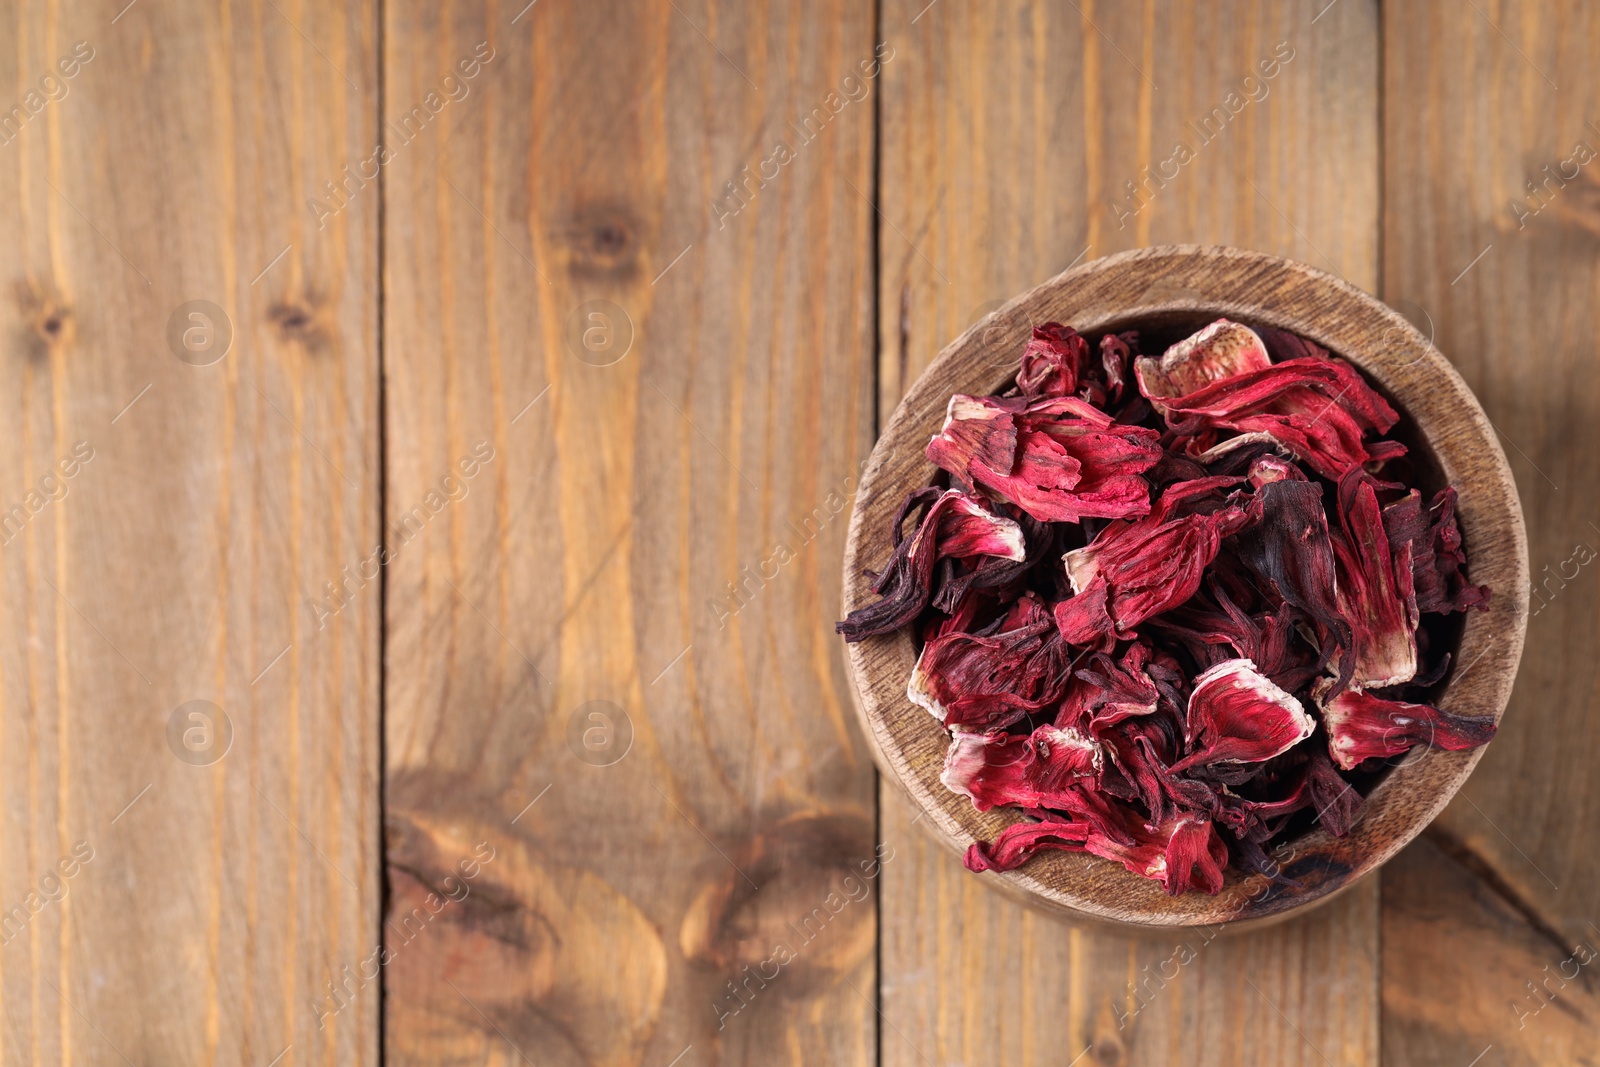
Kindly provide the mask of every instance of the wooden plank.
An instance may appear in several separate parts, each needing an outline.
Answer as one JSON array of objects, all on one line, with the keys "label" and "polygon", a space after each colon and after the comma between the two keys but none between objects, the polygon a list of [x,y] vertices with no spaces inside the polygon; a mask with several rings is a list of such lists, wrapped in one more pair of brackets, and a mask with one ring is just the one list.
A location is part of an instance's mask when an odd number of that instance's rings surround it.
[{"label": "wooden plank", "polygon": [[[7,417],[0,495],[9,520],[0,551],[0,793],[0,924],[0,1061],[7,1063],[374,1063],[378,1046],[376,986],[350,990],[335,1011],[317,1011],[323,982],[371,951],[378,925],[378,599],[358,599],[323,629],[311,602],[377,539],[376,197],[368,192],[321,232],[304,201],[375,135],[377,97],[371,4],[278,4],[0,5],[0,124],[0,228],[7,236],[0,258],[0,364]],[[220,308],[191,321],[192,300]]]},{"label": "wooden plank", "polygon": [[[390,539],[386,744],[390,890],[386,1047],[390,1061],[598,1064],[743,1062],[868,1063],[876,1043],[873,772],[847,708],[848,692],[833,635],[847,498],[872,434],[872,103],[858,65],[873,58],[869,10],[841,2],[798,11],[721,2],[542,4],[459,9],[408,0],[388,6],[387,116],[407,114],[483,41],[494,56],[388,166],[385,331]],[[494,854],[459,882],[480,841]]]},{"label": "wooden plank", "polygon": [[[885,6],[882,34],[898,48],[884,87],[879,353],[882,415],[945,342],[1009,297],[1078,260],[1152,242],[1230,243],[1300,258],[1371,289],[1377,284],[1377,16],[1366,4],[1298,5],[1237,4],[1211,15],[1184,5],[1010,5],[1001,11],[912,1]],[[1377,885],[1370,880],[1309,917],[1253,934],[1142,939],[1054,922],[1004,900],[918,832],[894,789],[882,786],[882,831],[899,856],[886,871],[882,915],[883,1062],[1065,1063],[1080,1055],[1108,1064],[1377,1061]]]},{"label": "wooden plank", "polygon": [[1581,1063],[1593,1053],[1600,1012],[1594,969],[1600,962],[1600,934],[1589,928],[1570,940],[1543,926],[1477,857],[1454,840],[1434,834],[1417,841],[1386,868],[1383,889],[1383,1062],[1399,1064],[1471,1063],[1475,1057],[1510,1065]]},{"label": "wooden plank", "polygon": [[[1600,82],[1588,58],[1600,38],[1600,15],[1589,4],[1542,2],[1482,4],[1463,13],[1447,5],[1385,5],[1385,296],[1432,323],[1439,345],[1482,399],[1516,475],[1527,521],[1534,591],[1526,652],[1504,726],[1473,777],[1437,824],[1441,849],[1418,848],[1395,886],[1384,886],[1384,1047],[1395,1064],[1432,1063],[1494,1044],[1488,1063],[1579,1062],[1594,1049],[1592,976],[1573,983],[1544,1011],[1524,1021],[1515,1008],[1536,1006],[1527,987],[1596,939],[1593,884],[1600,862],[1592,846],[1600,819],[1600,787],[1591,771],[1600,749],[1593,710],[1600,669],[1594,656],[1600,539],[1594,505],[1600,463],[1589,443],[1600,403],[1591,339],[1600,325],[1594,294],[1600,279],[1594,248],[1600,217],[1599,131],[1594,125]],[[1471,962],[1443,982],[1414,980],[1445,944],[1472,945]]]}]

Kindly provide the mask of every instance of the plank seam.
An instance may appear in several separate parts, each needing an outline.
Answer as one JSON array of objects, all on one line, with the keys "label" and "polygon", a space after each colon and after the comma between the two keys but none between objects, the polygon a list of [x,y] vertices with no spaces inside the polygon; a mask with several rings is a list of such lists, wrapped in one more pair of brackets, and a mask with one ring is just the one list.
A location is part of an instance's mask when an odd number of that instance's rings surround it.
[{"label": "plank seam", "polygon": [[[377,761],[377,830],[379,897],[376,918],[380,959],[387,953],[385,927],[392,891],[387,860],[387,626],[389,595],[389,564],[385,560],[380,568],[378,584],[378,681],[376,757]],[[386,317],[385,300],[386,258],[386,169],[380,167],[376,185],[376,244],[377,454],[377,518],[380,543],[386,538],[385,525],[388,504],[387,385],[385,358]],[[376,0],[376,119],[378,139],[383,139],[386,128],[386,0]],[[379,1067],[386,1061],[387,1045],[386,1015],[388,971],[382,968],[377,982],[376,1035],[376,1054]]]},{"label": "plank seam", "polygon": [[[882,377],[883,344],[882,337],[882,305],[881,220],[875,220],[869,232],[871,271],[870,295],[872,315],[871,325],[873,440],[875,444],[883,420]],[[877,1018],[873,1019],[873,1063],[881,1067],[883,1060],[884,1003],[883,936],[883,886],[874,897],[874,1006]],[[881,85],[873,97],[872,120],[870,197],[873,204],[881,206],[882,151],[882,102],[885,90]],[[875,844],[881,845],[883,837],[883,819],[882,814],[884,781],[874,766],[873,812]],[[882,41],[884,0],[875,0],[872,15],[873,49]]]}]

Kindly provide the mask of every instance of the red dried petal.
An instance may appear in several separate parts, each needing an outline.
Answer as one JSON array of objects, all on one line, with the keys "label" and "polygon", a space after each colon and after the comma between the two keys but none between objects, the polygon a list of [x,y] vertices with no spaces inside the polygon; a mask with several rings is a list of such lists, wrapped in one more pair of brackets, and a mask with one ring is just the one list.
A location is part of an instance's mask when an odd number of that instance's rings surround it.
[{"label": "red dried petal", "polygon": [[908,682],[907,697],[947,725],[987,729],[1005,727],[1028,713],[1056,703],[1067,680],[1068,650],[1039,599],[1031,594],[1021,598],[995,632],[983,635],[950,631],[926,642]]},{"label": "red dried petal", "polygon": [[[835,627],[850,642],[893,631],[913,621],[927,608],[934,595],[935,568],[940,559],[991,556],[1014,561],[1024,560],[1026,549],[1022,529],[1015,521],[992,513],[979,502],[957,490],[926,490],[912,494],[895,525],[895,551],[874,588],[884,599],[858,609]],[[932,495],[932,503],[911,538],[900,539],[900,524],[910,507]]]},{"label": "red dried petal", "polygon": [[1391,549],[1398,557],[1403,549],[1409,549],[1411,578],[1414,588],[1414,610],[1421,612],[1454,612],[1487,607],[1490,593],[1488,587],[1469,584],[1463,572],[1465,561],[1460,532],[1454,517],[1455,490],[1448,487],[1435,496],[1431,508],[1423,509],[1420,491],[1414,490],[1383,509],[1383,523]]},{"label": "red dried petal", "polygon": [[1137,825],[1133,845],[1122,844],[1098,832],[1088,834],[1083,850],[1121,863],[1131,872],[1160,881],[1169,894],[1177,895],[1192,887],[1214,895],[1222,889],[1224,868],[1227,862],[1227,850],[1209,818],[1192,814],[1178,814],[1153,831]]},{"label": "red dried petal", "polygon": [[1128,637],[1138,623],[1187,601],[1198,590],[1205,570],[1216,556],[1223,538],[1243,526],[1248,519],[1244,508],[1227,504],[1210,513],[1189,512],[1184,505],[1206,492],[1234,483],[1236,479],[1206,479],[1169,486],[1152,514],[1143,519],[1111,522],[1089,546],[1066,553],[1064,559],[1069,581],[1080,596],[1099,582],[1107,588],[1107,610],[1118,637]]},{"label": "red dried petal", "polygon": [[[1321,484],[1301,479],[1270,480],[1261,485],[1251,501],[1250,514],[1256,521],[1234,539],[1241,563],[1269,585],[1283,601],[1306,614],[1323,629],[1337,647],[1350,648],[1354,640],[1352,628],[1341,609],[1336,582],[1336,559],[1324,508]],[[1274,663],[1266,672],[1276,675],[1278,666]],[[1348,671],[1340,681],[1348,682]]]},{"label": "red dried petal", "polygon": [[[1025,560],[1025,543],[1021,527],[1013,520],[994,514],[978,501],[957,490],[946,490],[929,511],[934,518],[935,553],[937,557],[966,558],[977,556],[990,556],[1018,562]],[[928,523],[917,531],[920,537]]]},{"label": "red dried petal", "polygon": [[1110,417],[1075,397],[1047,398],[1031,402],[1024,398],[976,398],[958,394],[951,399],[944,428],[928,443],[927,456],[936,465],[1012,503],[1040,521],[1077,522],[1086,517],[1109,518],[1143,515],[1149,510],[1149,486],[1140,475],[1156,463],[1161,454],[1156,431],[1115,424]]},{"label": "red dried petal", "polygon": [[1311,805],[1310,775],[1302,773],[1288,792],[1274,799],[1254,800],[1238,796],[1230,791],[1219,792],[1217,817],[1239,841],[1264,841],[1280,830],[1287,817]]},{"label": "red dried petal", "polygon": [[1170,768],[1175,774],[1194,766],[1221,763],[1248,763],[1265,761],[1287,750],[1313,734],[1316,724],[1297,699],[1274,684],[1247,659],[1224,661],[1199,676],[1188,700],[1185,733],[1189,754]]},{"label": "red dried petal", "polygon": [[1454,515],[1457,496],[1455,489],[1448,486],[1437,494],[1429,506],[1433,517],[1432,544],[1435,563],[1446,590],[1445,595],[1453,610],[1461,611],[1471,607],[1487,609],[1490,592],[1488,586],[1474,586],[1467,584],[1463,569],[1466,563],[1461,534]]},{"label": "red dried petal", "polygon": [[1356,469],[1339,485],[1341,533],[1332,537],[1337,573],[1336,595],[1341,615],[1351,623],[1354,656],[1353,668],[1340,660],[1341,678],[1364,690],[1409,682],[1417,674],[1416,613],[1410,605],[1412,576],[1409,544],[1403,549],[1400,560],[1393,559],[1372,480]]},{"label": "red dried petal", "polygon": [[1101,362],[1106,383],[1108,399],[1113,405],[1119,403],[1126,387],[1129,362],[1132,356],[1129,340],[1126,335],[1106,334],[1101,338],[1100,345]]},{"label": "red dried petal", "polygon": [[1271,362],[1261,338],[1250,328],[1226,319],[1218,319],[1198,332],[1168,348],[1159,359],[1143,357],[1136,362],[1135,370],[1141,391],[1158,411],[1166,413],[1165,399],[1185,397],[1214,382],[1270,366]]},{"label": "red dried petal", "polygon": [[1156,715],[1127,720],[1106,730],[1099,737],[1111,761],[1102,776],[1101,785],[1108,793],[1126,800],[1137,800],[1146,808],[1153,823],[1163,822],[1168,809],[1167,766],[1175,756],[1180,729],[1175,716],[1171,719],[1163,712]]},{"label": "red dried petal", "polygon": [[1123,720],[1155,713],[1159,699],[1158,689],[1142,669],[1149,656],[1148,646],[1136,642],[1126,652],[1120,665],[1104,654],[1096,655],[1091,662],[1091,668],[1080,670],[1077,677],[1091,684],[1094,695],[1091,699],[1089,728],[1096,733]]},{"label": "red dried petal", "polygon": [[1245,328],[1222,320],[1170,349],[1160,362],[1143,358],[1137,365],[1142,391],[1165,416],[1173,433],[1189,436],[1216,429],[1266,435],[1327,478],[1337,480],[1344,472],[1373,458],[1361,442],[1365,431],[1387,432],[1399,417],[1349,364],[1330,357],[1304,357],[1270,365],[1258,338]]},{"label": "red dried petal", "polygon": [[1079,379],[1088,363],[1089,345],[1073,328],[1054,322],[1034,327],[1032,338],[1023,351],[1016,381],[1019,390],[1024,397],[1066,397],[1076,393]]},{"label": "red dried petal", "polygon": [[1361,795],[1341,777],[1333,765],[1327,752],[1318,747],[1311,751],[1307,771],[1307,787],[1320,824],[1334,837],[1341,837],[1349,832],[1363,803]]},{"label": "red dried petal", "polygon": [[1162,828],[1168,835],[1164,856],[1165,862],[1164,875],[1161,880],[1168,893],[1174,896],[1192,888],[1214,895],[1223,887],[1223,868],[1227,865],[1228,855],[1226,845],[1217,834],[1210,819],[1197,816],[1188,815],[1175,818],[1169,828]]},{"label": "red dried petal", "polygon": [[977,810],[985,811],[997,806],[1010,805],[1024,808],[1071,807],[1076,803],[1075,788],[1086,780],[1093,782],[1103,766],[1104,754],[1099,743],[1074,729],[1043,725],[1027,736],[955,730],[940,779],[949,790],[969,797]]},{"label": "red dried petal", "polygon": [[1109,636],[1116,627],[1108,612],[1109,588],[1104,578],[1097,577],[1072,597],[1058,603],[1053,608],[1054,617],[1059,631],[1066,642],[1073,645],[1088,646],[1115,640]]},{"label": "red dried petal", "polygon": [[1269,354],[1275,362],[1282,362],[1294,359],[1311,357],[1325,359],[1331,358],[1328,352],[1317,344],[1291,332],[1271,327],[1261,327],[1257,331],[1265,345]]},{"label": "red dried petal", "polygon": [[1295,692],[1319,674],[1326,661],[1311,654],[1305,643],[1297,640],[1295,607],[1285,601],[1274,611],[1252,615],[1237,606],[1218,582],[1210,582],[1210,595],[1218,604],[1214,611],[1200,595],[1176,610],[1150,622],[1149,627],[1182,642],[1203,671],[1230,658],[1250,659],[1262,673],[1286,691]]},{"label": "red dried petal", "polygon": [[1322,700],[1320,711],[1329,736],[1329,752],[1334,762],[1346,770],[1353,770],[1365,759],[1401,755],[1419,743],[1450,750],[1471,749],[1487,743],[1497,733],[1494,718],[1456,715],[1428,705],[1389,700],[1352,688]]},{"label": "red dried petal", "polygon": [[[1253,488],[1259,489],[1270,483],[1282,481],[1307,481],[1305,474],[1291,461],[1275,455],[1262,455],[1253,461],[1249,470],[1248,480]],[[1243,440],[1242,436],[1233,440]]]},{"label": "red dried petal", "polygon": [[1039,852],[1046,850],[1083,851],[1083,841],[1090,831],[1086,824],[1051,817],[1039,822],[1021,821],[1006,827],[993,843],[973,843],[967,851],[964,862],[968,870],[978,873],[989,870],[1006,871],[1020,866]]}]

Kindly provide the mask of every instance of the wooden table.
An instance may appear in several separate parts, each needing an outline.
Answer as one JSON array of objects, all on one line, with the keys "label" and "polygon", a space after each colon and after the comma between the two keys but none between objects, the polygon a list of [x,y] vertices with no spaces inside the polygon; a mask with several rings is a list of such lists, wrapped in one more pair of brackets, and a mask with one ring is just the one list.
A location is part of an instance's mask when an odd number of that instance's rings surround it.
[{"label": "wooden table", "polygon": [[[939,1064],[1564,1064],[1597,1062],[1600,789],[1596,689],[1600,280],[1600,10],[1570,0],[1407,3],[926,3],[537,0],[451,5],[414,0],[33,3],[0,3],[0,367],[8,422],[0,474],[0,1062],[7,1064]],[[1448,813],[1383,873],[1312,916],[1253,935],[1140,940],[1052,921],[1009,904],[926,839],[865,754],[832,628],[853,475],[898,396],[945,342],[1008,296],[1085,258],[1166,241],[1235,244],[1303,259],[1380,294],[1428,330],[1481,396],[1519,478],[1539,589],[1518,691],[1499,739]]]}]

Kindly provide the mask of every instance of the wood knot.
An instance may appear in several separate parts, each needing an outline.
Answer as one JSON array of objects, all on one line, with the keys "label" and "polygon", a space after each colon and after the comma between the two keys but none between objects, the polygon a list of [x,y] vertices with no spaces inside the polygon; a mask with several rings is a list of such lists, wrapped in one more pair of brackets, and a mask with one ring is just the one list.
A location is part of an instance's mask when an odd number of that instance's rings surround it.
[{"label": "wood knot", "polygon": [[855,814],[793,814],[755,837],[733,853],[734,869],[725,863],[708,868],[711,877],[689,905],[680,932],[680,948],[692,965],[717,973],[713,993],[719,995],[725,983],[734,987],[728,1009],[769,996],[798,996],[829,986],[856,968],[872,950],[875,934],[875,906],[870,898],[877,890],[883,865],[894,857],[892,849],[874,845],[871,822]]},{"label": "wood knot", "polygon": [[[402,1059],[441,1063],[441,1048],[461,1049],[506,1040],[547,1053],[542,1062],[615,1064],[639,1062],[657,1024],[666,987],[667,960],[659,932],[633,902],[596,874],[556,862],[506,828],[504,818],[481,815],[482,805],[442,813],[406,805],[389,809],[386,826],[390,897],[383,927],[388,994],[407,1009],[396,1014],[390,1036]],[[406,797],[431,796],[430,809],[453,787],[419,788],[443,779],[399,776],[391,795],[403,805]]]},{"label": "wood knot", "polygon": [[302,345],[312,354],[320,354],[330,345],[333,334],[326,324],[326,315],[320,301],[312,300],[304,302],[280,302],[268,307],[267,315],[276,336],[281,342]]},{"label": "wood knot", "polygon": [[1575,228],[1600,239],[1600,177],[1594,172],[1600,169],[1600,161],[1583,170],[1577,180],[1569,181],[1549,203],[1553,221],[1562,228]]},{"label": "wood knot", "polygon": [[70,309],[54,290],[20,282],[15,289],[15,299],[24,326],[23,347],[31,359],[46,359],[51,348],[71,343],[75,332],[75,322]]},{"label": "wood knot", "polygon": [[1106,1036],[1095,1042],[1091,1054],[1093,1063],[1102,1067],[1124,1067],[1129,1061],[1127,1049],[1117,1036]]},{"label": "wood knot", "polygon": [[637,273],[640,248],[640,224],[630,210],[616,205],[581,208],[565,229],[564,242],[568,248],[572,273],[579,276],[618,280],[626,279]]}]

